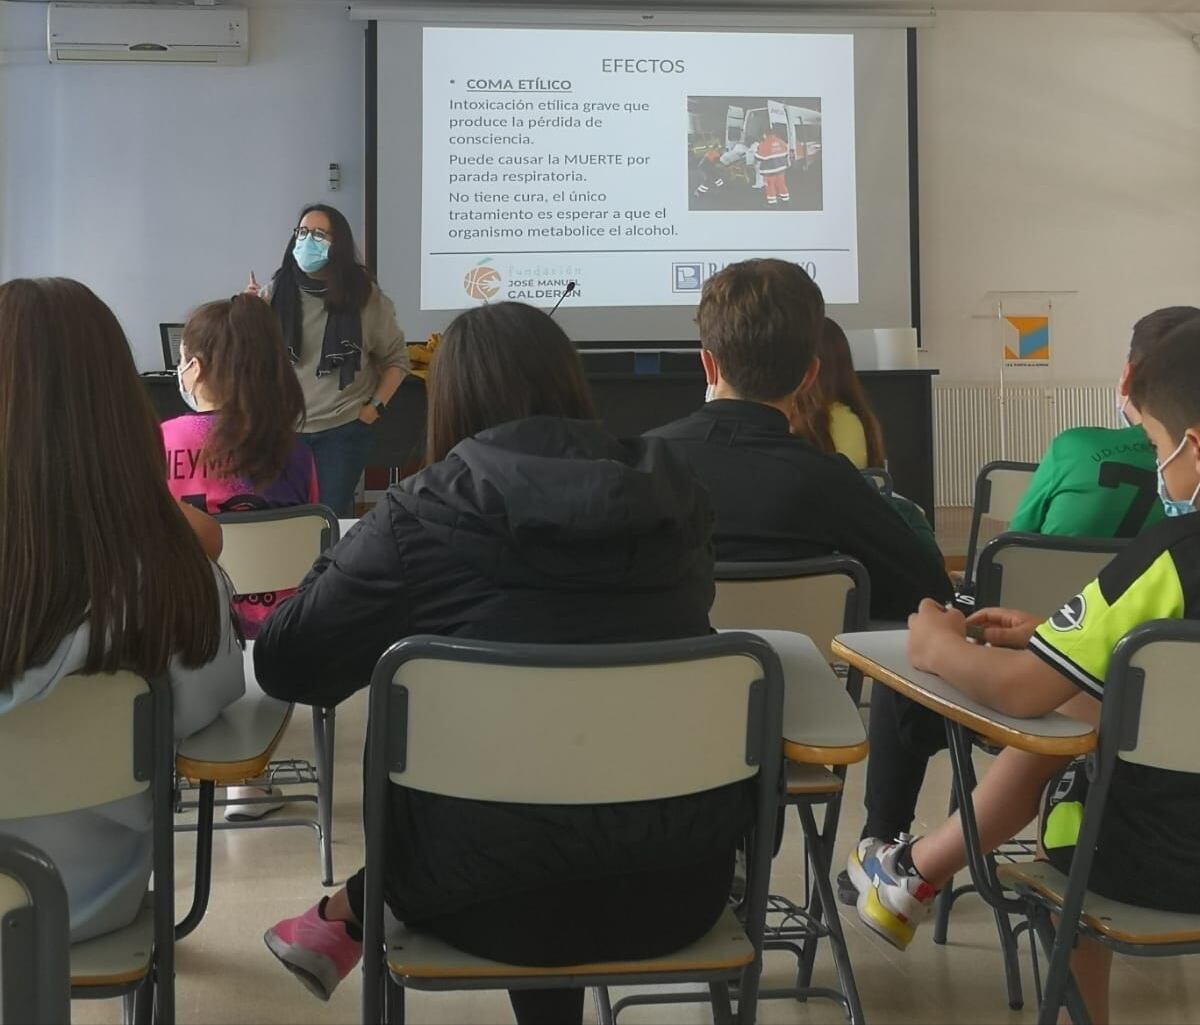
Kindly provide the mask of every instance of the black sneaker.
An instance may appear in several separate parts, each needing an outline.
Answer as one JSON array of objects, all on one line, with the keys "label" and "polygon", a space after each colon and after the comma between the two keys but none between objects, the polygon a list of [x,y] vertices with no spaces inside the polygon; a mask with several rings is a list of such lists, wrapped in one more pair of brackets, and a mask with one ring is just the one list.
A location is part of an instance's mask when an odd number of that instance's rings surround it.
[{"label": "black sneaker", "polygon": [[843,870],[836,878],[837,898],[839,902],[846,906],[855,907],[858,899],[858,891],[851,880],[847,870]]}]

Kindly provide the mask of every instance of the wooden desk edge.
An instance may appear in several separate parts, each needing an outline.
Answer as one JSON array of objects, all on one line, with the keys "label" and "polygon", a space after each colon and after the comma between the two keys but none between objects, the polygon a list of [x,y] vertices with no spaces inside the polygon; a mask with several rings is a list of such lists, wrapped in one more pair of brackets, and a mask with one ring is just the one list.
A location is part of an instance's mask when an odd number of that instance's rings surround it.
[{"label": "wooden desk edge", "polygon": [[191,759],[177,753],[176,770],[179,775],[191,780],[211,781],[218,785],[235,785],[257,777],[265,770],[279,744],[292,716],[294,705],[290,705],[278,729],[264,750],[250,758],[235,762],[211,762]]},{"label": "wooden desk edge", "polygon": [[783,741],[783,754],[785,759],[794,763],[826,766],[855,764],[865,759],[868,753],[868,742],[865,738],[858,744],[836,747],[808,745],[790,741],[785,737]]},{"label": "wooden desk edge", "polygon": [[861,671],[867,676],[947,718],[971,730],[990,742],[1036,754],[1059,756],[1075,756],[1092,751],[1096,742],[1096,732],[1092,730],[1085,734],[1061,737],[1047,737],[1031,735],[978,715],[923,690],[867,657],[848,648],[835,639],[832,646],[835,655]]}]

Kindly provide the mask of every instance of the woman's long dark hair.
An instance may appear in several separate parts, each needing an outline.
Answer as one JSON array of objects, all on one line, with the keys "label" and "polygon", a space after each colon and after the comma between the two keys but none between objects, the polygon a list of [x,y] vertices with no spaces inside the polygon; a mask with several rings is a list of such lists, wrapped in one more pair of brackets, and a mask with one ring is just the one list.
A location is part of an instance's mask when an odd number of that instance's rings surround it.
[{"label": "woman's long dark hair", "polygon": [[836,452],[830,429],[830,406],[837,401],[845,405],[861,420],[866,440],[868,467],[884,467],[886,452],[879,422],[863,390],[854,368],[848,341],[844,332],[836,322],[826,316],[817,353],[820,360],[820,369],[814,385],[797,399],[797,428],[794,432],[821,450],[830,453]]},{"label": "woman's long dark hair", "polygon": [[0,286],[0,584],[0,688],[7,688],[30,668],[45,664],[64,637],[88,619],[91,631],[84,672],[128,669],[150,676],[164,671],[173,653],[192,668],[213,659],[220,643],[221,613],[212,567],[165,485],[163,446],[156,417],[135,369],[127,341],[112,311],[84,285],[68,279],[18,280]]},{"label": "woman's long dark hair", "polygon": [[480,306],[459,314],[446,329],[432,359],[428,384],[427,431],[427,463],[441,461],[456,444],[488,428],[514,420],[537,415],[559,416],[574,419],[596,419],[595,411],[577,350],[559,325],[543,311],[515,301]]},{"label": "woman's long dark hair", "polygon": [[212,427],[205,439],[203,457],[207,465],[219,475],[243,478],[256,485],[268,485],[282,475],[296,441],[295,433],[304,419],[303,393],[289,361],[277,316],[268,304],[257,297],[243,294],[228,300],[207,303],[194,311],[184,328],[182,342],[187,357],[199,359],[202,385],[217,409]]},{"label": "woman's long dark hair", "polygon": [[[357,312],[366,305],[371,293],[373,278],[357,253],[352,230],[345,216],[336,208],[323,204],[310,204],[303,209],[297,219],[297,229],[305,216],[312,212],[322,213],[330,220],[332,237],[326,266],[327,274],[323,281],[326,286],[325,303],[327,309],[339,312]],[[285,246],[280,266],[273,277],[272,292],[281,287],[298,287],[301,273],[292,253],[295,237],[294,229]]]}]

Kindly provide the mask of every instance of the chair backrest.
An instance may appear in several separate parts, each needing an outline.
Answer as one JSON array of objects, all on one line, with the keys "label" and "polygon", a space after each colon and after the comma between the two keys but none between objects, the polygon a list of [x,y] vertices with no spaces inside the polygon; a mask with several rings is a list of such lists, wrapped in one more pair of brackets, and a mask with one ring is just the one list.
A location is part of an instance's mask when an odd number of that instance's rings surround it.
[{"label": "chair backrest", "polygon": [[983,466],[976,479],[972,517],[967,546],[965,568],[966,584],[973,582],[976,558],[980,548],[992,538],[1005,531],[1023,496],[1038,464],[1012,461],[994,461]]},{"label": "chair backrest", "polygon": [[56,1025],[70,1020],[69,942],[69,919],[66,893],[56,868],[42,851],[23,841],[0,833],[0,1025]]},{"label": "chair backrest", "polygon": [[649,800],[694,793],[750,778],[758,772],[756,731],[766,713],[764,682],[776,672],[775,652],[756,636],[733,634],[682,642],[593,646],[465,644],[432,638],[403,641],[381,662],[375,679],[391,679],[388,730],[393,742],[390,772],[393,783],[439,795],[495,802],[591,804]]},{"label": "chair backrest", "polygon": [[339,541],[339,522],[333,511],[323,505],[308,505],[256,511],[221,514],[217,518],[222,526],[224,545],[218,562],[231,579],[236,594],[254,594],[297,588],[319,555]]},{"label": "chair backrest", "polygon": [[673,641],[602,645],[522,645],[413,636],[392,647],[378,661],[371,684],[366,773],[363,1021],[380,1021],[379,995],[382,966],[383,871],[392,802],[388,800],[389,782],[435,794],[504,803],[603,804],[670,798],[754,778],[754,835],[767,841],[751,844],[743,925],[756,955],[743,974],[743,997],[752,1008],[761,956],[774,823],[781,796],[783,680],[775,650],[758,636],[734,632]]},{"label": "chair backrest", "polygon": [[991,540],[980,554],[976,576],[976,602],[978,607],[999,606],[1021,610],[1048,618],[1097,575],[1127,543],[1128,539],[1088,539],[1006,532]]},{"label": "chair backrest", "polygon": [[807,635],[827,658],[832,658],[831,641],[837,634],[867,629],[870,604],[869,577],[864,565],[849,556],[834,555],[825,557],[784,562],[717,563],[715,567],[716,595],[710,614],[710,622],[716,629],[737,630],[772,629],[795,631]]},{"label": "chair backrest", "polygon": [[889,471],[884,468],[870,467],[862,470],[861,474],[884,495],[892,495],[894,488],[893,479]]},{"label": "chair backrest", "polygon": [[149,793],[152,803],[155,951],[155,970],[158,981],[156,1010],[162,1021],[173,1021],[174,862],[172,808],[174,745],[170,684],[166,677],[147,680],[127,671],[113,673],[75,674],[61,678],[45,696],[0,715],[0,831],[5,820],[67,813]]},{"label": "chair backrest", "polygon": [[1200,727],[1200,706],[1196,701],[1196,677],[1200,659],[1200,621],[1162,620],[1138,626],[1117,644],[1107,674],[1100,735],[1101,744],[1116,744],[1116,758],[1142,765],[1179,772],[1200,774],[1200,747],[1195,740]]},{"label": "chair backrest", "polygon": [[89,808],[150,791],[153,773],[153,707],[148,682],[130,672],[71,676],[60,679],[45,697],[16,707],[0,717],[0,824],[5,819],[64,813]]}]

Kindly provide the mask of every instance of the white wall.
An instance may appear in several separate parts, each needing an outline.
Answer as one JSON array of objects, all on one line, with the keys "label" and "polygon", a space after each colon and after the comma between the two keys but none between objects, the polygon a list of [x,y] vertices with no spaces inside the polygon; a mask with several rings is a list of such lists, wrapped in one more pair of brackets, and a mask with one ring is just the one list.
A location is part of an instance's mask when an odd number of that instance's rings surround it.
[{"label": "white wall", "polygon": [[[939,12],[935,27],[919,31],[920,149],[925,362],[943,369],[943,379],[982,380],[995,376],[998,360],[989,328],[974,319],[993,289],[1066,289],[1079,293],[1057,307],[1054,374],[1062,380],[1110,380],[1120,367],[1133,320],[1158,305],[1200,301],[1200,58],[1185,35],[1150,15]],[[342,5],[251,0],[252,62],[244,68],[0,65],[0,279],[29,274],[68,274],[90,283],[119,313],[143,369],[160,365],[157,323],[181,318],[193,304],[238,290],[251,266],[262,278],[274,268],[297,210],[305,201],[331,199],[347,213],[362,239],[362,26],[348,22]],[[0,4],[0,48],[39,51],[44,47],[44,4]],[[325,167],[332,160],[343,164],[343,191],[325,192]]]},{"label": "white wall", "polygon": [[939,12],[935,26],[918,33],[921,218],[925,363],[942,368],[944,380],[986,380],[998,374],[998,354],[988,325],[970,318],[984,309],[988,290],[1074,289],[1078,295],[1058,301],[1052,343],[1055,376],[1061,380],[1113,381],[1126,354],[1131,324],[1150,309],[1177,303],[1200,304],[1200,58],[1187,36],[1153,15]]},{"label": "white wall", "polygon": [[[350,23],[341,4],[315,6],[294,0],[285,6],[259,5],[251,9],[251,62],[245,67],[51,65],[39,62],[0,65],[0,276],[68,275],[88,283],[118,314],[130,338],[140,369],[161,369],[158,322],[182,320],[192,305],[240,290],[251,267],[262,281],[277,265],[298,210],[309,201],[329,201],[348,215],[361,246],[363,211],[363,24]],[[0,4],[0,46],[5,50],[39,50],[45,58],[45,4]],[[327,164],[341,163],[344,187],[336,193],[326,191]]]}]

